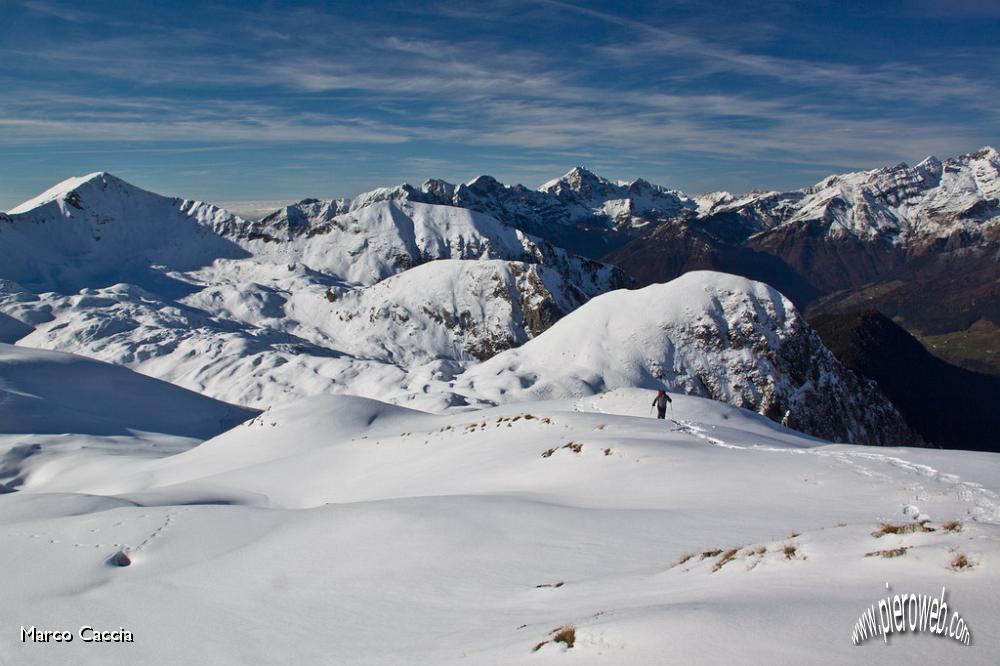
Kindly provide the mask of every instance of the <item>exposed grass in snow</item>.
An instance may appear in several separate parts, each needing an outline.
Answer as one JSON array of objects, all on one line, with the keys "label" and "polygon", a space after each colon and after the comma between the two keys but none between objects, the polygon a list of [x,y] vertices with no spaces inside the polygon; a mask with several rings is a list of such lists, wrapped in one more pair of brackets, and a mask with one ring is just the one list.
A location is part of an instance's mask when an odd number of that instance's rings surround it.
[{"label": "exposed grass in snow", "polygon": [[966,554],[958,552],[953,557],[948,567],[955,571],[961,571],[967,569],[972,568],[973,564]]},{"label": "exposed grass in snow", "polygon": [[738,547],[726,550],[715,562],[712,568],[712,573],[719,571],[724,566],[735,558],[739,549]]},{"label": "exposed grass in snow", "polygon": [[894,558],[905,555],[909,547],[900,547],[896,548],[869,552],[865,554],[865,557],[871,557]]},{"label": "exposed grass in snow", "polygon": [[963,528],[963,523],[960,521],[947,521],[942,524],[942,529],[946,532],[952,532],[954,533],[961,532]]},{"label": "exposed grass in snow", "polygon": [[885,522],[881,523],[876,531],[872,532],[873,537],[878,538],[890,534],[900,535],[914,533],[923,533],[936,531],[932,528],[927,526],[927,520],[911,523],[897,524]]},{"label": "exposed grass in snow", "polygon": [[576,640],[576,630],[571,624],[554,630],[551,634],[549,639],[539,642],[532,650],[537,651],[545,645],[549,643],[562,643],[566,649],[573,648]]}]

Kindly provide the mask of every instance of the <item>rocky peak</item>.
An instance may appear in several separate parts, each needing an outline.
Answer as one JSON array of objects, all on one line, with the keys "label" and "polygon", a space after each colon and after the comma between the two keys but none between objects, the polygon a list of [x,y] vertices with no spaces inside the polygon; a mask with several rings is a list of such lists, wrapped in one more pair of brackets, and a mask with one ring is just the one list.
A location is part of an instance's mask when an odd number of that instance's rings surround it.
[{"label": "rocky peak", "polygon": [[987,145],[979,150],[969,154],[969,157],[973,159],[982,159],[996,162],[1000,162],[1000,153],[994,147]]},{"label": "rocky peak", "polygon": [[538,190],[564,198],[575,195],[583,199],[587,199],[603,195],[617,195],[624,189],[584,168],[577,166],[558,179],[548,182],[541,186]]},{"label": "rocky peak", "polygon": [[455,193],[456,187],[452,184],[440,179],[429,179],[423,183],[420,189],[422,193],[431,197],[437,202],[450,202]]}]

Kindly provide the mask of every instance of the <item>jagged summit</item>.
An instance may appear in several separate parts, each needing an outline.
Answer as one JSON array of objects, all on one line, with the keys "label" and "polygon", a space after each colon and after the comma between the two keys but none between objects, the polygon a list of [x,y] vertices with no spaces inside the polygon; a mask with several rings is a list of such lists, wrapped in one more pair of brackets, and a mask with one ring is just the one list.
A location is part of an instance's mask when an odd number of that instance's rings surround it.
[{"label": "jagged summit", "polygon": [[1000,151],[990,145],[985,145],[980,149],[969,154],[968,157],[976,159],[1000,160]]},{"label": "jagged summit", "polygon": [[549,181],[538,188],[539,191],[559,196],[564,195],[567,190],[581,196],[588,197],[616,194],[621,190],[621,186],[596,174],[582,166],[577,166],[559,178]]}]

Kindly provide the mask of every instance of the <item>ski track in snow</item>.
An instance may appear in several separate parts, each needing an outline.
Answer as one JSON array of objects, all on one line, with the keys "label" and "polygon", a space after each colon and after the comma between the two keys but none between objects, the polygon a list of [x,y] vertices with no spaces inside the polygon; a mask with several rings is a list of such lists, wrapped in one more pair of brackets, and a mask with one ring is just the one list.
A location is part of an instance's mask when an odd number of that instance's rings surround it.
[{"label": "ski track in snow", "polygon": [[[733,444],[709,434],[708,430],[711,426],[687,420],[680,420],[672,417],[667,419],[676,426],[671,432],[682,432],[721,448],[750,450],[773,453],[815,455],[831,459],[849,468],[857,474],[879,482],[896,485],[900,483],[900,477],[880,471],[878,467],[888,467],[908,473],[916,477],[915,483],[899,488],[912,494],[915,502],[926,501],[931,495],[954,496],[969,506],[968,513],[972,520],[987,522],[1000,522],[1000,495],[975,482],[962,480],[959,475],[941,471],[928,465],[912,462],[897,456],[873,452],[828,450],[829,446],[810,448],[786,448],[763,445],[748,446]],[[599,404],[599,396],[591,396],[576,400],[573,409],[578,412],[609,413]],[[927,518],[916,504],[910,504],[900,507],[903,514],[915,520],[923,520]]]},{"label": "ski track in snow", "polygon": [[[815,455],[831,459],[851,469],[858,474],[880,482],[899,484],[900,478],[879,470],[878,467],[888,467],[908,473],[916,477],[916,483],[900,489],[912,493],[915,502],[925,501],[931,495],[954,496],[969,506],[969,517],[973,520],[987,522],[1000,522],[1000,495],[975,482],[963,480],[959,475],[941,471],[928,465],[912,462],[901,457],[875,452],[826,450],[830,447],[797,449],[760,445],[745,446],[730,443],[708,433],[708,426],[691,421],[669,418],[677,426],[672,432],[683,432],[717,447],[778,453]],[[574,411],[605,413],[595,396],[578,400],[574,405]],[[911,504],[901,507],[903,514],[916,520],[928,518],[920,510],[919,505]]]},{"label": "ski track in snow", "polygon": [[[732,449],[741,449],[780,453],[809,454],[830,458],[853,469],[858,474],[882,482],[893,483],[899,478],[879,471],[863,462],[887,466],[904,471],[938,485],[940,494],[945,495],[953,494],[963,502],[970,505],[969,514],[973,520],[993,522],[1000,521],[1000,495],[975,482],[961,480],[959,475],[942,472],[928,465],[912,462],[899,457],[880,453],[857,451],[828,451],[823,448],[809,449],[790,449],[766,446],[739,446],[709,435],[706,428],[691,422],[671,419],[682,431],[716,446]],[[913,492],[916,501],[927,500],[928,488],[919,483],[902,489]],[[902,508],[904,514],[916,520],[923,520],[927,518],[916,505],[908,505]]]}]

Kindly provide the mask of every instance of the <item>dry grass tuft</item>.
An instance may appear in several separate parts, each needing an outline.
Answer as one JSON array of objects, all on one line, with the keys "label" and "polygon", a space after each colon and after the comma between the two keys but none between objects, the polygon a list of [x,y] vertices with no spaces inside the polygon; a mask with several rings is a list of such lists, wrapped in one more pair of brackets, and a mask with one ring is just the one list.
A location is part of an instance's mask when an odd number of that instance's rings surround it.
[{"label": "dry grass tuft", "polygon": [[898,548],[869,552],[865,554],[865,557],[872,557],[893,558],[905,555],[909,547],[898,547]]},{"label": "dry grass tuft", "polygon": [[797,546],[794,544],[788,543],[790,544],[786,544],[782,547],[782,551],[786,559],[792,559],[796,556],[797,552]]},{"label": "dry grass tuft", "polygon": [[551,448],[549,448],[541,454],[543,458],[547,458],[553,455],[556,450],[557,449]]},{"label": "dry grass tuft", "polygon": [[600,423],[602,424],[598,424],[594,429],[600,431],[605,429],[606,425],[607,424]]},{"label": "dry grass tuft", "polygon": [[926,525],[928,521],[924,520],[916,523],[897,524],[884,522],[879,525],[879,529],[871,533],[872,537],[879,538],[887,534],[895,534],[899,535],[919,532],[923,533],[936,531]]},{"label": "dry grass tuft", "polygon": [[949,521],[942,524],[942,529],[947,532],[961,532],[963,529],[963,523],[960,521]]},{"label": "dry grass tuft", "polygon": [[569,449],[575,453],[581,453],[582,451],[583,444],[579,442],[570,442],[566,444],[561,448]]},{"label": "dry grass tuft", "polygon": [[684,564],[690,560],[694,555],[689,553],[686,553],[681,555],[673,566],[680,566]]},{"label": "dry grass tuft", "polygon": [[532,651],[535,652],[548,643],[563,643],[567,649],[572,648],[575,643],[575,629],[571,624],[554,630],[550,635],[549,639],[542,641],[535,645]]},{"label": "dry grass tuft", "polygon": [[746,553],[748,555],[755,555],[760,556],[764,555],[767,551],[766,546],[760,545],[761,546],[751,547],[747,548]]},{"label": "dry grass tuft", "polygon": [[959,571],[970,568],[974,565],[973,564],[964,553],[959,552],[955,554],[950,563],[950,568],[955,571]]},{"label": "dry grass tuft", "polygon": [[739,549],[740,548],[732,548],[725,551],[718,559],[713,566],[712,572],[717,572],[726,564],[734,559]]},{"label": "dry grass tuft", "polygon": [[552,638],[552,642],[563,643],[569,648],[573,648],[575,641],[575,628],[570,625],[562,628],[556,631]]},{"label": "dry grass tuft", "polygon": [[602,450],[605,456],[609,456],[612,455],[613,451],[611,448],[604,448]]},{"label": "dry grass tuft", "polygon": [[723,552],[722,549],[716,549],[712,550],[708,550],[701,553],[700,558],[702,560],[720,555]]}]

